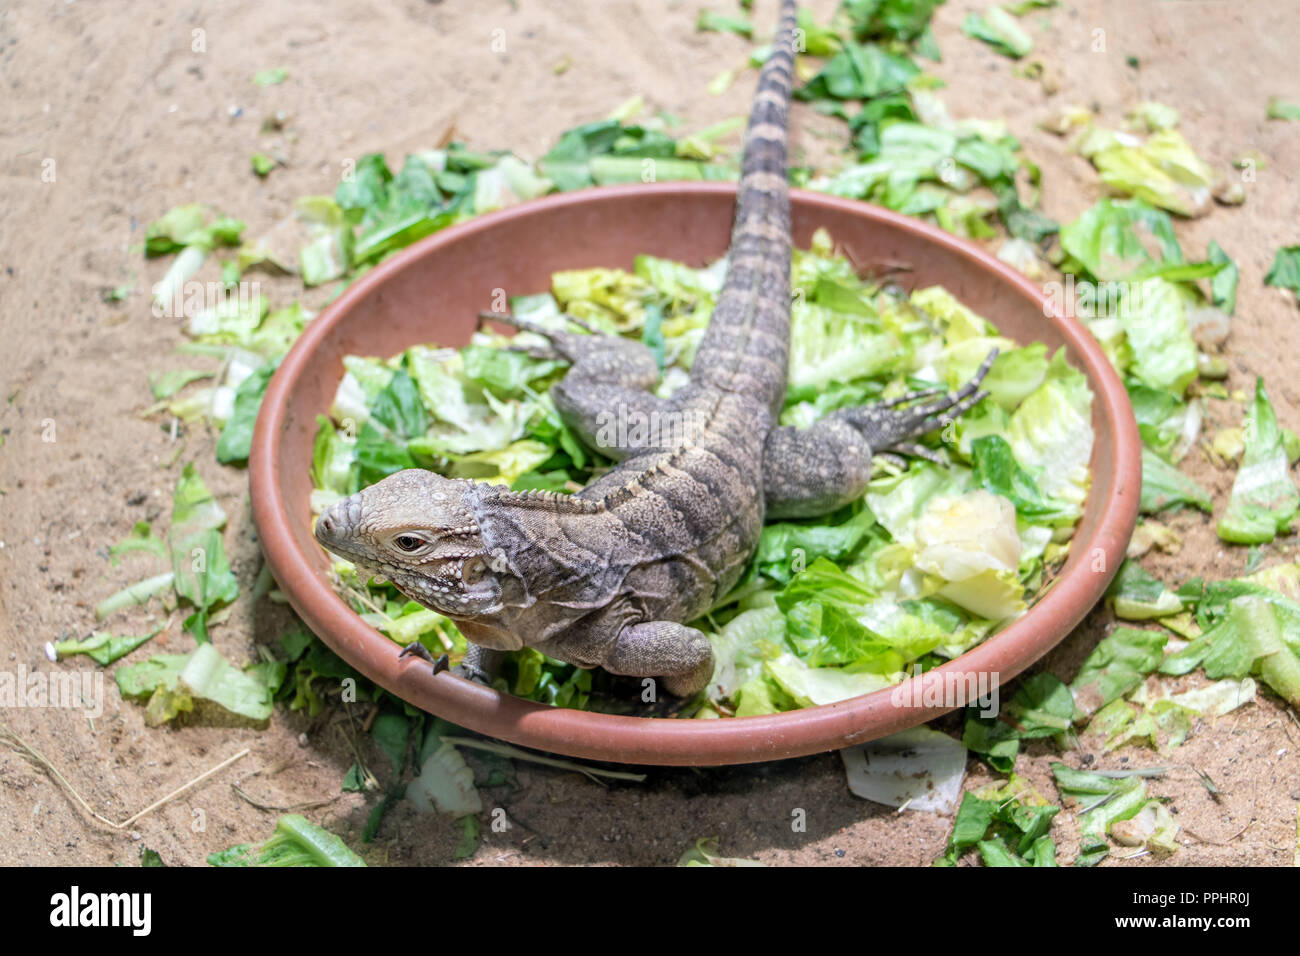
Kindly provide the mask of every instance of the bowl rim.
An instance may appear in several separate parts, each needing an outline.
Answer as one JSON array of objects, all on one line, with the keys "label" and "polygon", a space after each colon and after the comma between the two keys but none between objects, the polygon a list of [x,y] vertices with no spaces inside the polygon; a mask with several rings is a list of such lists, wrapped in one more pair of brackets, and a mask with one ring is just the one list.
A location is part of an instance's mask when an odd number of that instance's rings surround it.
[{"label": "bowl rim", "polygon": [[[479,216],[424,238],[363,274],[307,325],[271,379],[256,422],[249,460],[251,506],[263,553],[281,590],[311,630],[360,673],[412,704],[472,730],[527,747],[582,758],[630,764],[721,765],[780,759],[837,749],[916,726],[964,705],[963,689],[993,687],[1010,680],[1065,638],[1101,598],[1122,561],[1137,518],[1141,483],[1141,444],[1126,390],[1097,341],[1027,277],[971,243],[910,217],[863,202],[792,188],[791,204],[838,211],[914,234],[976,264],[994,281],[1039,305],[1070,347],[1072,364],[1084,371],[1113,433],[1096,437],[1113,443],[1115,473],[1111,493],[1100,503],[1101,515],[1089,540],[1073,539],[1071,548],[1086,548],[1093,560],[1068,566],[1026,615],[965,654],[899,685],[843,701],[771,715],[704,720],[647,718],[570,710],[525,700],[443,673],[434,676],[427,664],[398,656],[400,646],[363,621],[334,591],[297,545],[288,515],[305,503],[284,501],[277,478],[281,464],[279,437],[285,428],[288,403],[318,344],[344,316],[398,272],[464,237],[554,208],[589,203],[616,203],[648,191],[696,196],[736,195],[735,182],[675,182],[598,187],[552,195]],[[1094,570],[1099,550],[1104,560],[1102,571]]]}]

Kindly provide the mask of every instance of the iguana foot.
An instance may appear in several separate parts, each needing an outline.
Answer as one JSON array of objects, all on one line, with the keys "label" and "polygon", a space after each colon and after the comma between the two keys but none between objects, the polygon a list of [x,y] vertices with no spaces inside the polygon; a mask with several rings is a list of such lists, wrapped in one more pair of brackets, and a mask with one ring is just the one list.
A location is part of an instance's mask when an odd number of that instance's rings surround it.
[{"label": "iguana foot", "polygon": [[983,399],[986,395],[979,387],[997,355],[996,350],[988,356],[972,379],[956,392],[924,404],[909,404],[941,394],[942,388],[918,390],[872,405],[842,409],[829,415],[805,429],[783,426],[770,429],[765,442],[762,469],[765,500],[768,518],[798,518],[822,516],[861,498],[871,476],[873,459],[890,460],[905,468],[901,454],[943,463],[940,454],[912,440],[922,434],[945,425]]},{"label": "iguana foot", "polygon": [[433,665],[433,674],[436,675],[441,672],[449,669],[449,657],[445,653],[435,660],[429,650],[422,643],[417,640],[406,645],[398,655],[400,659],[410,656],[417,657]]},{"label": "iguana foot", "polygon": [[[849,423],[862,433],[873,453],[892,451],[915,456],[921,447],[910,440],[948,424],[987,396],[979,387],[998,355],[998,349],[993,349],[971,379],[957,391],[928,404],[906,405],[910,401],[935,394],[939,390],[927,390],[909,393],[892,400],[873,405],[850,408],[836,412],[835,416]],[[919,455],[932,460],[932,453]]]},{"label": "iguana foot", "polygon": [[[693,697],[705,687],[712,676],[715,664],[711,643],[702,632],[679,623],[668,621],[652,621],[624,628],[602,666],[611,673],[657,680],[664,691],[675,697]],[[653,699],[657,700],[660,696],[655,692]]]},{"label": "iguana foot", "polygon": [[454,673],[466,680],[486,686],[491,686],[504,660],[506,652],[494,650],[470,643],[465,656],[455,669]]},{"label": "iguana foot", "polygon": [[[520,317],[510,313],[501,313],[490,311],[480,311],[478,317],[480,326],[485,322],[492,321],[511,326],[517,330],[531,332],[545,337],[549,339],[555,335],[555,330],[533,320]],[[577,317],[565,313],[561,315],[566,322],[573,324],[590,334],[597,335],[605,334],[587,322]]]}]

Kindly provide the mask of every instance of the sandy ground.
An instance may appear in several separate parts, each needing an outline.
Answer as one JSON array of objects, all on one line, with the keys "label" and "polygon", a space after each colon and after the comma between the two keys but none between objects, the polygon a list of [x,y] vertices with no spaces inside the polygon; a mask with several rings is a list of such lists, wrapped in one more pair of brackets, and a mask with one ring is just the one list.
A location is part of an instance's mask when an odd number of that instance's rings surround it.
[{"label": "sandy ground", "polygon": [[[143,225],[177,203],[206,200],[246,220],[253,236],[289,212],[294,196],[332,190],[344,162],[376,149],[394,158],[437,141],[451,124],[470,145],[540,155],[563,129],[600,116],[635,93],[698,128],[745,111],[753,73],[718,98],[704,91],[718,71],[743,60],[749,46],[734,36],[693,32],[698,2],[431,2],[427,0],[44,3],[17,0],[0,13],[0,297],[3,332],[0,350],[0,667],[45,668],[44,641],[89,633],[94,602],[150,570],[139,555],[113,569],[105,551],[139,519],[166,517],[178,468],[169,434],[137,413],[148,404],[147,373],[181,364],[171,350],[184,339],[173,321],[150,316],[147,291],[166,266],[140,257]],[[951,0],[934,22],[953,116],[1005,117],[1043,170],[1045,211],[1067,221],[1101,195],[1094,171],[1034,124],[1068,101],[1094,106],[1111,122],[1138,99],[1156,98],[1181,109],[1187,138],[1218,169],[1248,149],[1265,158],[1244,205],[1177,227],[1193,257],[1215,237],[1241,264],[1241,295],[1231,341],[1232,389],[1266,375],[1282,423],[1300,430],[1296,307],[1261,282],[1277,246],[1298,241],[1300,126],[1264,120],[1269,94],[1300,98],[1294,59],[1300,28],[1290,3],[1073,3],[1026,19],[1041,54],[1062,79],[1057,95],[1012,74],[1012,63],[958,32],[970,2]],[[60,709],[10,710],[5,716],[107,819],[120,820],[246,746],[250,756],[124,831],[92,823],[51,779],[8,750],[0,754],[0,864],[134,863],[145,844],[171,864],[200,864],[208,852],[267,835],[276,815],[237,796],[274,808],[329,800],[309,814],[360,846],[359,831],[376,797],[338,794],[351,760],[341,710],[315,720],[278,711],[265,731],[209,727],[151,730],[108,681],[100,719]],[[721,770],[650,770],[646,783],[599,786],[575,774],[518,764],[517,784],[484,791],[487,808],[504,807],[514,827],[485,835],[473,863],[670,863],[699,836],[719,836],[724,853],[776,863],[925,864],[941,852],[950,821],[927,813],[897,814],[850,796],[835,754]],[[1166,759],[1135,748],[1101,759],[1102,766],[1169,764],[1171,775],[1152,784],[1191,834],[1174,864],[1290,864],[1300,789],[1300,723],[1267,698],[1197,732]],[[260,564],[243,472],[215,464],[212,435],[193,428],[179,461],[194,460],[232,518],[226,543],[246,595]],[[459,836],[447,820],[420,818],[403,806],[390,813],[366,854],[372,863],[444,863]],[[1180,554],[1147,562],[1168,579],[1241,573],[1247,552],[1220,546],[1209,518],[1186,513],[1171,522],[1188,543]],[[284,609],[243,599],[213,640],[230,659],[244,661],[290,626]],[[1105,630],[1106,613],[1097,612],[1040,665],[1068,680]],[[796,158],[824,162],[843,132],[800,106],[795,113]],[[1050,747],[1034,746],[1019,770],[1052,799]],[[1186,466],[1224,502],[1232,475],[1197,460]],[[248,155],[261,148],[287,161],[263,183],[248,171]],[[290,81],[264,89],[249,82],[255,70],[286,65]],[[259,136],[261,119],[281,109],[291,117],[286,134]],[[1078,842],[1073,823],[1061,818],[1053,831],[1068,860]],[[188,640],[172,620],[157,649],[186,649]],[[100,291],[134,281],[135,296],[110,306]],[[1211,420],[1235,423],[1236,407],[1212,402]],[[144,614],[112,622],[125,633],[145,625]],[[1295,537],[1267,550],[1266,559],[1295,552]],[[769,24],[774,3],[758,0],[756,23]],[[1212,797],[1193,770],[1207,772],[1222,792]],[[794,810],[806,810],[806,833],[791,829]],[[289,285],[271,288],[272,303],[288,302]],[[504,30],[505,53],[492,50],[493,30]],[[971,780],[989,780],[988,771],[971,761]],[[834,3],[810,3],[823,23]]]}]

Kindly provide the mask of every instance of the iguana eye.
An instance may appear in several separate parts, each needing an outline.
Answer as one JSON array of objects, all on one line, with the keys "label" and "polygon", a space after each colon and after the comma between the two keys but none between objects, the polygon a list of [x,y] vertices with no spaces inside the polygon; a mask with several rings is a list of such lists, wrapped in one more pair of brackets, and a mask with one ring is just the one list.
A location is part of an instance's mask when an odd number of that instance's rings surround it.
[{"label": "iguana eye", "polygon": [[408,553],[414,552],[420,549],[425,543],[423,539],[415,535],[407,534],[403,534],[398,536],[394,539],[394,543],[397,548]]}]

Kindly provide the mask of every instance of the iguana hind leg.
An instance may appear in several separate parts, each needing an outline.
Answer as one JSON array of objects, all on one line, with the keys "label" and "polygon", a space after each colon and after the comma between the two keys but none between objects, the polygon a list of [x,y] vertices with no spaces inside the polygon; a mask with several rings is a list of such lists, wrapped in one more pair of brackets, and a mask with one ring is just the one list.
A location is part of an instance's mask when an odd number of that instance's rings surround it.
[{"label": "iguana hind leg", "polygon": [[530,320],[503,313],[483,312],[479,314],[480,321],[496,321],[544,337],[551,346],[520,346],[524,352],[570,362],[571,368],[558,386],[570,380],[621,386],[626,388],[648,390],[658,383],[660,372],[652,350],[643,343],[617,335],[604,334],[578,319],[565,315],[564,320],[586,330],[581,333],[547,327]]},{"label": "iguana hind leg", "polygon": [[903,405],[909,401],[934,392],[930,390],[914,393],[880,404],[842,409],[831,416],[841,418],[860,431],[874,452],[895,451],[905,452],[914,446],[911,440],[943,426],[963,413],[988,395],[979,387],[999,353],[994,348],[981,364],[973,377],[957,391],[932,402],[918,405]]},{"label": "iguana hind leg", "polygon": [[861,497],[871,476],[872,456],[894,452],[935,460],[934,453],[911,440],[951,421],[987,396],[978,388],[997,355],[993,351],[972,379],[956,392],[927,404],[907,404],[937,394],[935,389],[912,392],[878,404],[838,410],[806,429],[780,427],[771,429],[764,444],[763,473],[764,493],[768,518],[811,517],[826,514]]},{"label": "iguana hind leg", "polygon": [[642,343],[619,336],[603,334],[575,317],[564,317],[587,333],[576,333],[552,329],[518,316],[482,312],[479,319],[500,322],[547,338],[549,346],[522,345],[518,349],[533,356],[568,361],[571,366],[567,374],[549,390],[561,418],[591,448],[618,462],[655,444],[654,423],[661,421],[669,403],[649,393],[659,380],[660,372],[652,351]]},{"label": "iguana hind leg", "polygon": [[665,691],[677,697],[692,697],[703,689],[712,677],[714,666],[714,655],[708,638],[700,631],[672,621],[653,621],[625,627],[602,665],[608,672],[627,676],[660,678]]}]

